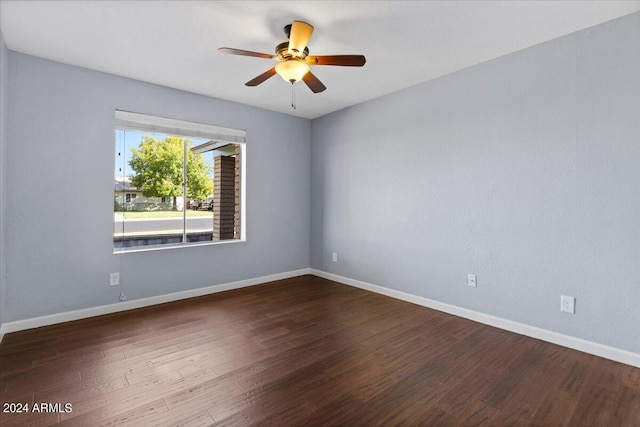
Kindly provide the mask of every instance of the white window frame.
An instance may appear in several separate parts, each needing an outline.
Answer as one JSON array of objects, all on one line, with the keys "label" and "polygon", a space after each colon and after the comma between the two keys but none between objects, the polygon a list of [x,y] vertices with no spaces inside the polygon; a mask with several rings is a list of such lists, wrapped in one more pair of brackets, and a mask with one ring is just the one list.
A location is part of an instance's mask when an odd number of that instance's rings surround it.
[{"label": "white window frame", "polygon": [[242,242],[246,242],[246,131],[242,130],[162,117],[120,110],[115,110],[115,121],[114,130],[129,130],[197,138],[205,138],[216,141],[216,145],[236,144],[240,146],[240,171],[241,175],[240,198],[240,238],[217,241],[186,242],[158,245],[138,246],[126,248],[112,248],[115,254],[134,252],[139,252],[189,247],[225,244]]}]

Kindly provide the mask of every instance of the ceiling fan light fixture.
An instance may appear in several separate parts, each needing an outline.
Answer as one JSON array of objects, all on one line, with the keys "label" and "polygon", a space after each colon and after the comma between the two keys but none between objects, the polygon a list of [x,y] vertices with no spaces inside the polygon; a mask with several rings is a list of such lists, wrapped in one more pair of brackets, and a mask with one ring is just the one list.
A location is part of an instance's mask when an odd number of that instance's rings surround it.
[{"label": "ceiling fan light fixture", "polygon": [[275,65],[275,69],[278,75],[280,75],[285,81],[289,82],[294,83],[302,79],[305,74],[309,72],[309,65],[302,61],[294,60],[288,60],[286,61],[282,61]]}]

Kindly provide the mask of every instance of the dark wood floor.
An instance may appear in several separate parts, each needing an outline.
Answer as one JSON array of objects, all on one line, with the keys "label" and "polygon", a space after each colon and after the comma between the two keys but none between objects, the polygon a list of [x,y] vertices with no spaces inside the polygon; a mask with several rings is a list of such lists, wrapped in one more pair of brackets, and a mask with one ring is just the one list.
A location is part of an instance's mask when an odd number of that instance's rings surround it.
[{"label": "dark wood floor", "polygon": [[22,403],[71,403],[71,413],[0,414],[0,424],[25,426],[55,424],[86,426],[110,425],[159,426],[243,425],[306,426],[390,425],[465,426],[640,426],[640,369],[624,365],[316,277],[304,276],[272,283],[149,308],[8,334],[0,346],[0,401]]}]

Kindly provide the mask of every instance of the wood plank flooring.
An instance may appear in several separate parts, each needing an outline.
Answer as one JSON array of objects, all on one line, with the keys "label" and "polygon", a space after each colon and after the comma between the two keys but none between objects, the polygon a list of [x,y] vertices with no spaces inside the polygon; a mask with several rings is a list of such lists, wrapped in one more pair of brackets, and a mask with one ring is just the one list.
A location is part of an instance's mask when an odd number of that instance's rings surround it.
[{"label": "wood plank flooring", "polygon": [[[1,403],[60,404],[53,412],[0,413],[0,424],[8,426],[44,426],[58,423],[71,426],[125,425],[140,426],[245,426],[249,425],[350,426],[401,425],[456,426],[640,426],[640,369],[635,368],[312,276],[300,277],[163,305],[8,334],[0,346],[0,398]],[[64,412],[65,403],[71,404],[72,412]]]}]

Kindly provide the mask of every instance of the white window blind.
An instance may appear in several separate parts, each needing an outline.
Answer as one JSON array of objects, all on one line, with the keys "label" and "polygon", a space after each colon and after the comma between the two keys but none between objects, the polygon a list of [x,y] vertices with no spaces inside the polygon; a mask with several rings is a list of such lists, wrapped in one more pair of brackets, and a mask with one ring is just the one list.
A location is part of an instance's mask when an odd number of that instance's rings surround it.
[{"label": "white window blind", "polygon": [[245,143],[246,132],[241,130],[167,118],[146,115],[138,113],[116,110],[115,115],[115,128],[120,129],[135,130],[143,132],[157,133],[198,138],[204,138],[220,142],[235,143]]}]

